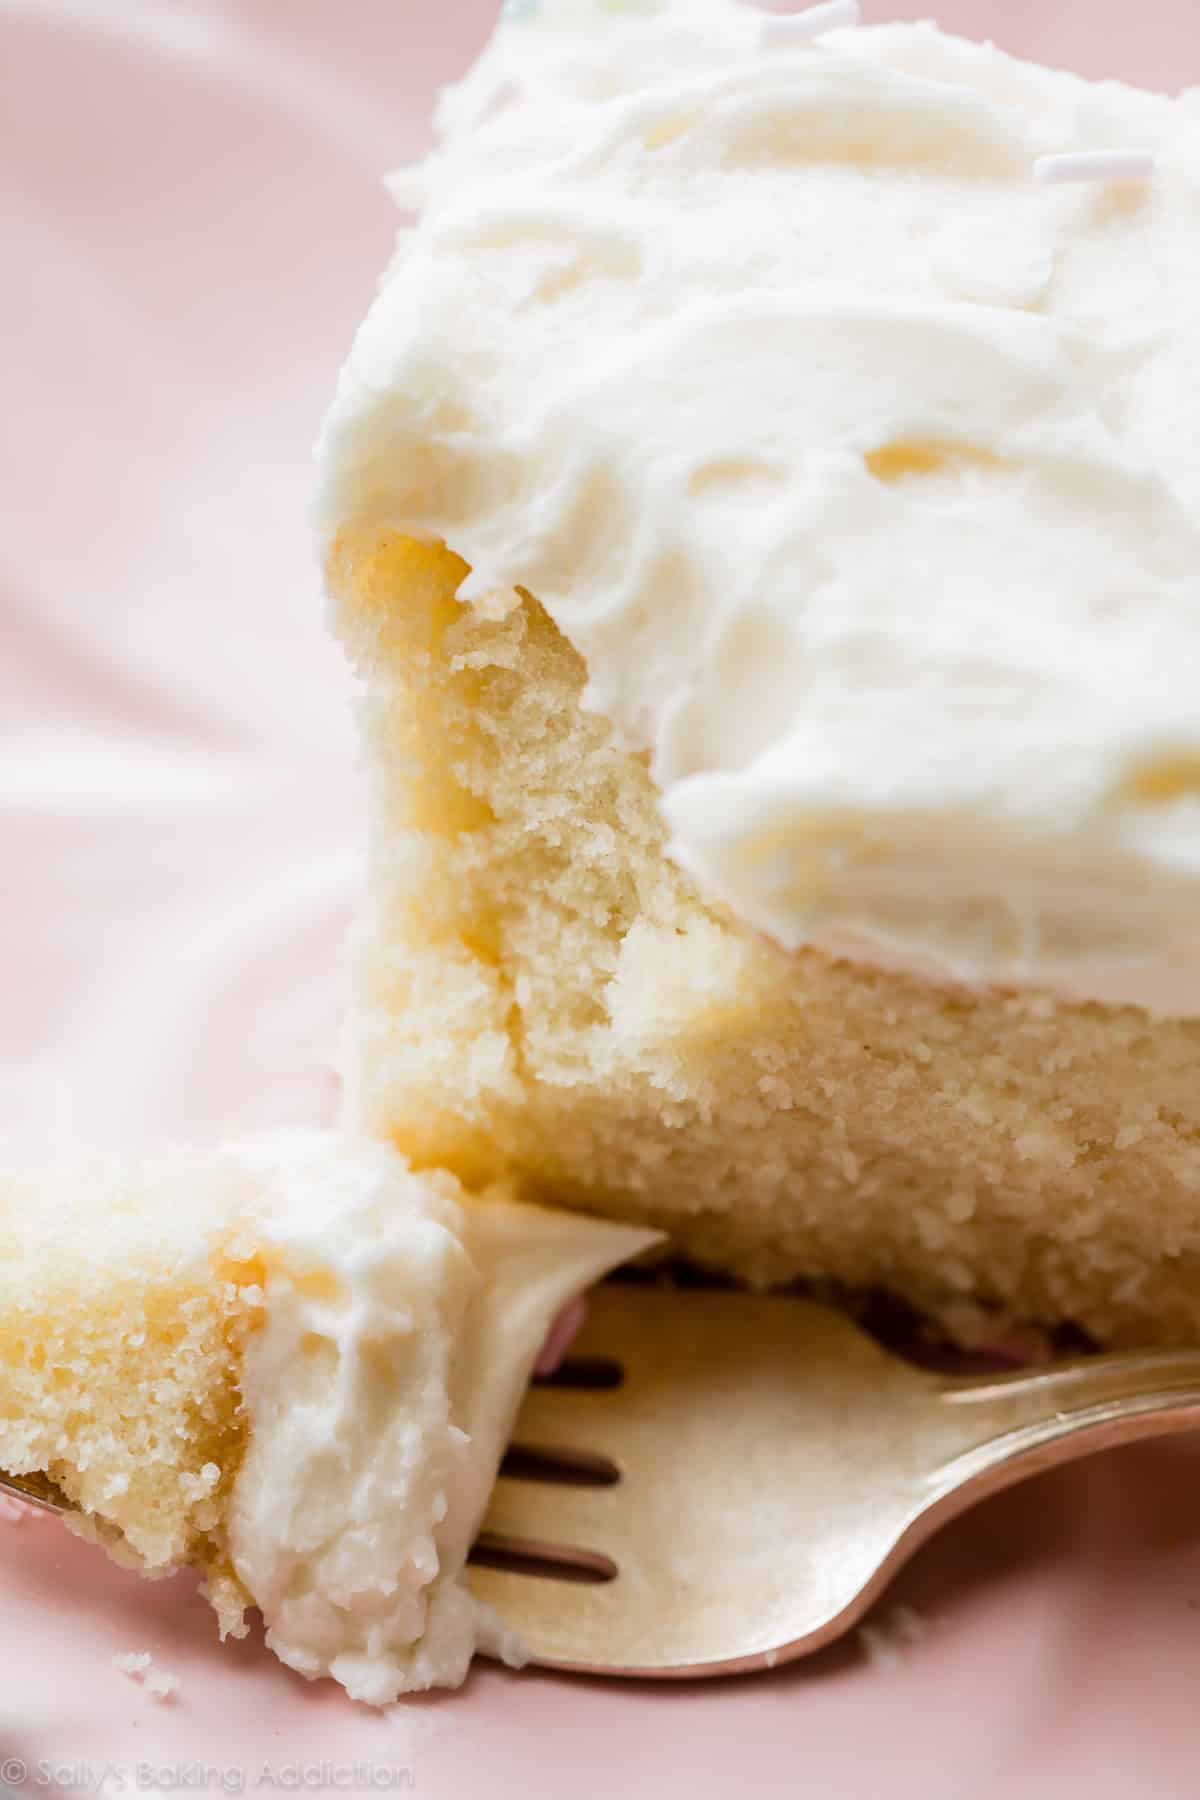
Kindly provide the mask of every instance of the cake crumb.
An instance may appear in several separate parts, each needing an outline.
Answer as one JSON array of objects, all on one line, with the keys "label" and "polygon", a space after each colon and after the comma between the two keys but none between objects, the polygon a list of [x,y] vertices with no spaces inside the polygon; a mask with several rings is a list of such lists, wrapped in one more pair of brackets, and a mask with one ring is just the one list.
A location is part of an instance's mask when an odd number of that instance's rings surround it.
[{"label": "cake crumb", "polygon": [[178,1691],[178,1679],[172,1674],[155,1669],[146,1675],[144,1682],[145,1689],[152,1699],[161,1704],[165,1704],[174,1699]]},{"label": "cake crumb", "polygon": [[116,1653],[112,1659],[113,1666],[129,1679],[142,1685],[149,1697],[160,1704],[165,1704],[177,1694],[179,1685],[177,1677],[156,1667],[149,1652]]},{"label": "cake crumb", "polygon": [[152,1658],[148,1652],[115,1654],[112,1658],[113,1666],[131,1679],[138,1680],[152,1665]]},{"label": "cake crumb", "polygon": [[862,1626],[857,1634],[867,1660],[875,1667],[882,1670],[893,1669],[901,1663],[906,1651],[922,1640],[928,1632],[928,1623],[915,1609],[907,1605],[896,1605],[876,1623]]}]

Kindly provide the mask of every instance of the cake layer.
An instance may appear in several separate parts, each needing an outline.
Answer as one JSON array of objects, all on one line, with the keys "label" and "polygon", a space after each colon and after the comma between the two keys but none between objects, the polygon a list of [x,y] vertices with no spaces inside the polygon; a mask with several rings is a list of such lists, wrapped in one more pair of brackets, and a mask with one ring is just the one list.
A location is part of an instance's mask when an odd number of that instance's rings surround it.
[{"label": "cake layer", "polygon": [[1200,1334],[1200,1022],[1151,1018],[1144,1010],[1062,1002],[1040,991],[938,982],[810,950],[788,955],[705,898],[667,852],[667,827],[646,759],[618,746],[606,721],[587,708],[584,661],[532,598],[493,620],[455,598],[468,566],[448,551],[367,528],[343,532],[328,566],[342,628],[362,675],[375,816],[372,898],[359,930],[345,1069],[354,1125],[390,1135],[421,1164],[443,1163],[475,1186],[511,1174],[545,1198],[664,1227],[684,1253],[762,1284],[807,1275],[891,1288],[960,1336],[993,1331],[995,1314],[1078,1323],[1110,1342],[1189,1342]]},{"label": "cake layer", "polygon": [[246,1339],[262,1319],[263,1275],[257,1232],[263,1205],[259,1185],[234,1159],[172,1149],[138,1164],[106,1162],[0,1173],[0,1468],[13,1475],[46,1474],[78,1510],[68,1521],[85,1535],[98,1536],[118,1560],[159,1576],[188,1561],[204,1566],[223,1632],[241,1634],[248,1595],[233,1571],[222,1527],[247,1436],[238,1378]]},{"label": "cake layer", "polygon": [[213,1152],[169,1151],[136,1167],[104,1166],[0,1177],[0,1467],[12,1474],[45,1473],[78,1509],[67,1521],[152,1576],[200,1563],[224,1634],[244,1632],[243,1609],[257,1604],[279,1658],[309,1678],[330,1674],[354,1697],[381,1706],[408,1690],[460,1682],[477,1647],[520,1661],[520,1649],[494,1614],[474,1600],[463,1572],[525,1384],[554,1315],[572,1295],[649,1241],[646,1233],[519,1204],[505,1190],[471,1198],[446,1171],[418,1175],[388,1146],[309,1131],[248,1138]]}]

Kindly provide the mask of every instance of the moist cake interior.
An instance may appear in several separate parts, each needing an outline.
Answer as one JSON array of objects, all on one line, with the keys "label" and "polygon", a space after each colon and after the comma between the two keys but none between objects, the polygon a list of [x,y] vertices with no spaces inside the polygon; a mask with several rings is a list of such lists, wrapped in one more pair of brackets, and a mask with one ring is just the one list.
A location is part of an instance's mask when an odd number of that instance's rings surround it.
[{"label": "moist cake interior", "polygon": [[761,1286],[801,1276],[890,1289],[963,1341],[994,1332],[998,1318],[1075,1323],[1111,1343],[1191,1341],[1200,1333],[1200,1023],[1003,988],[976,990],[807,951],[787,956],[704,900],[665,853],[665,832],[647,760],[616,745],[607,722],[584,709],[585,665],[530,594],[504,616],[489,618],[455,600],[468,565],[451,551],[365,524],[339,534],[327,568],[341,631],[363,680],[362,711],[374,793],[373,891],[355,946],[355,991],[344,1055],[351,1124],[390,1137],[420,1165],[445,1164],[471,1186],[513,1174],[534,1198],[663,1227],[684,1256]]}]

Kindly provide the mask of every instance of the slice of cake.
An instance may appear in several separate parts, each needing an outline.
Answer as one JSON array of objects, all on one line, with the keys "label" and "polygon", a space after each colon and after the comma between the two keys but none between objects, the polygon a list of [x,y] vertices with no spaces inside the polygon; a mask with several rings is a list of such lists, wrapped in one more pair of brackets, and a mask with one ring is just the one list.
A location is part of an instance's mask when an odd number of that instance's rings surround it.
[{"label": "slice of cake", "polygon": [[260,1607],[275,1654],[306,1677],[332,1675],[353,1698],[384,1705],[403,1691],[460,1682],[477,1646],[520,1661],[520,1646],[472,1595],[463,1572],[525,1384],[552,1319],[568,1298],[648,1242],[647,1234],[518,1203],[501,1190],[470,1198],[448,1173],[414,1174],[392,1148],[296,1131],[233,1144],[217,1152],[169,1151],[134,1168],[109,1165],[0,1177],[0,1470],[47,1476],[78,1510],[67,1521],[149,1576],[200,1564],[223,1634],[243,1634],[245,1607]]},{"label": "slice of cake", "polygon": [[1077,1324],[1112,1342],[1200,1336],[1200,359],[1200,105],[1041,70],[917,25],[805,34],[734,0],[546,0],[513,11],[472,75],[441,102],[438,149],[396,189],[416,215],[347,364],[322,443],[320,520],[338,626],[360,671],[374,790],[374,898],[361,926],[345,1060],[351,1121],[475,1186],[512,1175],[548,1200],[666,1226],[686,1254],[759,1283],[810,1275],[892,1290],[964,1336],[1000,1313]]}]

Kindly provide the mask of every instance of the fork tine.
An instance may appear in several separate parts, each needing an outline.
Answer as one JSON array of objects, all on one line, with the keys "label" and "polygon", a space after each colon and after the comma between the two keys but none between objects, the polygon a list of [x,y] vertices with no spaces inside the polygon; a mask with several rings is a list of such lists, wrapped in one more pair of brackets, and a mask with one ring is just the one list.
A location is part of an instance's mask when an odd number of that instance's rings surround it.
[{"label": "fork tine", "polygon": [[578,1660],[579,1641],[604,1643],[626,1603],[618,1581],[581,1584],[530,1573],[473,1565],[469,1572],[471,1589],[477,1598],[494,1608],[506,1625],[515,1632],[528,1654],[542,1666],[570,1666]]},{"label": "fork tine", "polygon": [[498,1536],[517,1537],[576,1546],[581,1549],[605,1552],[613,1539],[621,1513],[628,1509],[628,1501],[621,1494],[620,1484],[606,1487],[589,1487],[501,1477],[496,1485],[483,1529]]},{"label": "fork tine", "polygon": [[[627,1370],[631,1360],[636,1364],[641,1354],[639,1334],[630,1332],[629,1326],[645,1319],[648,1307],[664,1302],[673,1308],[679,1306],[681,1296],[674,1290],[660,1292],[638,1284],[606,1281],[591,1291],[583,1324],[568,1351],[566,1361],[579,1358],[615,1361]],[[620,1390],[603,1388],[594,1390],[600,1399]]]},{"label": "fork tine", "polygon": [[526,1395],[512,1435],[512,1444],[548,1449],[559,1448],[607,1455],[605,1416],[611,1416],[611,1400],[608,1392],[534,1386]]},{"label": "fork tine", "polygon": [[[603,1488],[529,1482],[511,1475],[500,1480],[486,1528],[535,1556],[550,1547],[604,1556],[616,1568],[614,1578],[585,1584],[555,1577],[553,1571],[473,1565],[470,1584],[513,1627],[535,1661],[552,1667],[662,1677],[745,1669],[827,1639],[868,1599],[870,1584],[925,1492],[911,1472],[911,1442],[933,1401],[932,1377],[892,1361],[844,1318],[791,1298],[703,1290],[681,1294],[613,1284],[598,1290],[572,1355],[612,1357],[625,1374],[617,1388],[540,1387],[531,1394],[517,1425],[516,1443],[609,1457],[621,1472],[620,1482]],[[881,1446],[895,1464],[890,1482],[878,1480]]]}]

